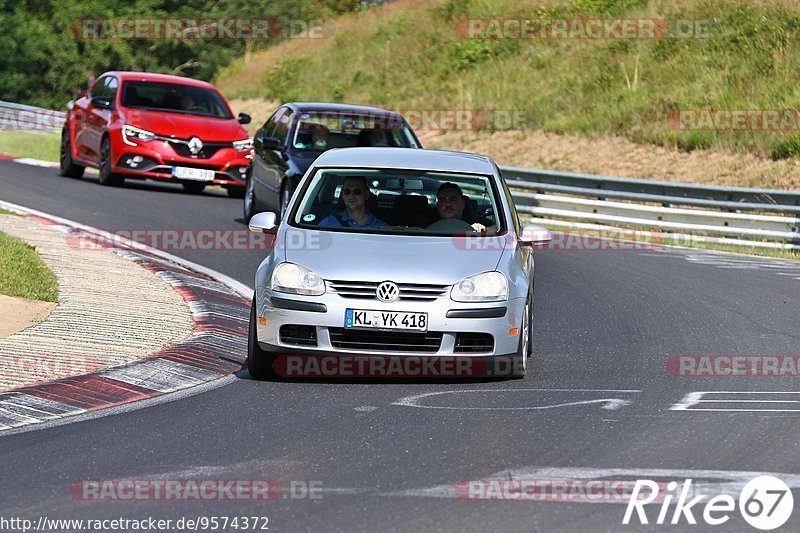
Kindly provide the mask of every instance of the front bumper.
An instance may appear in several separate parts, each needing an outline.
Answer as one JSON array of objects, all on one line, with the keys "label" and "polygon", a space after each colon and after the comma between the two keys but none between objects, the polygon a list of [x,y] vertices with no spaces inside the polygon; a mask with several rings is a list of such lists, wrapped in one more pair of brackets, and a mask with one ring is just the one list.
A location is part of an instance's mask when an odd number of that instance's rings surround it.
[{"label": "front bumper", "polygon": [[[245,187],[251,169],[252,155],[248,152],[238,152],[231,148],[218,149],[212,157],[206,158],[183,157],[176,153],[166,141],[152,141],[133,146],[120,142],[114,151],[115,159],[112,171],[130,178],[152,179],[179,183],[192,180],[182,180],[172,175],[172,168],[176,166],[213,170],[214,180],[198,182],[229,187]],[[142,160],[134,164],[132,160],[138,155]]]},{"label": "front bumper", "polygon": [[[429,356],[452,355],[477,357],[516,354],[519,345],[520,333],[510,335],[512,329],[520,329],[526,301],[520,298],[503,302],[487,303],[459,303],[444,297],[424,302],[399,300],[392,303],[343,297],[332,292],[316,297],[294,295],[260,290],[256,302],[257,317],[265,319],[267,323],[256,325],[258,342],[262,349],[273,353],[340,354],[375,354]],[[413,337],[426,345],[424,349],[402,349],[388,341],[397,331],[361,330],[365,335],[356,337],[365,339],[370,332],[370,342],[343,344],[342,338],[355,330],[344,328],[346,309],[365,309],[379,311],[423,312],[428,316],[427,338]],[[299,344],[295,342],[285,342],[287,335],[281,336],[282,326],[310,326],[315,333],[315,344]],[[463,339],[477,334],[489,334],[493,340],[491,350],[463,351]],[[442,339],[435,345],[439,335]]]}]

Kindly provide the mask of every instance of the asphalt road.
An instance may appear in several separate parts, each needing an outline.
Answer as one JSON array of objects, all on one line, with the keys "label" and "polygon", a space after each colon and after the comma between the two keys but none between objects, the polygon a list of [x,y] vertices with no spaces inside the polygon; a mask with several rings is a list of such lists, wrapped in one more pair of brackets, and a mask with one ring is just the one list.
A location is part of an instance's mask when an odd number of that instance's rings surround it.
[{"label": "asphalt road", "polygon": [[[797,377],[675,377],[666,371],[667,359],[675,355],[800,353],[800,264],[671,249],[610,251],[564,250],[537,254],[533,368],[526,380],[416,383],[255,382],[244,373],[224,386],[173,402],[63,426],[0,437],[0,517],[96,519],[267,516],[271,531],[318,530],[614,531],[663,529],[669,526],[622,526],[625,504],[548,501],[478,501],[459,498],[454,489],[460,481],[491,478],[569,479],[587,477],[718,480],[772,472],[800,489],[800,410],[793,394],[746,394],[750,392],[800,392]],[[189,196],[169,186],[138,183],[123,189],[101,188],[91,176],[78,181],[59,177],[55,171],[0,161],[0,199],[108,230],[159,229],[243,229],[240,201],[217,195]],[[78,479],[265,479],[312,482],[321,487],[315,499],[280,499],[273,501],[85,501],[71,497],[68,486]],[[168,250],[177,255],[213,268],[249,285],[263,252]],[[688,394],[700,391],[729,392],[703,397],[754,402],[696,404],[712,411],[670,410]],[[735,511],[724,526],[688,526],[685,520],[672,530],[753,531]],[[783,531],[800,531],[800,510],[796,509]],[[647,512],[652,524],[659,511],[654,504]],[[410,397],[429,393],[445,393],[416,399]],[[762,403],[765,398],[785,403]],[[702,509],[694,515],[702,523]]]}]

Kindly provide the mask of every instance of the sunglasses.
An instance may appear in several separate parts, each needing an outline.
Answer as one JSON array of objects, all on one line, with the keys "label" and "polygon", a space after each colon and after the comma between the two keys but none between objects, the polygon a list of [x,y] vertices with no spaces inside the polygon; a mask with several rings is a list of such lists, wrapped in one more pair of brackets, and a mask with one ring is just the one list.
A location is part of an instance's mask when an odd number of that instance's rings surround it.
[{"label": "sunglasses", "polygon": [[350,189],[346,188],[341,191],[343,195],[348,195],[352,194],[356,196],[360,196],[363,192],[362,189]]}]

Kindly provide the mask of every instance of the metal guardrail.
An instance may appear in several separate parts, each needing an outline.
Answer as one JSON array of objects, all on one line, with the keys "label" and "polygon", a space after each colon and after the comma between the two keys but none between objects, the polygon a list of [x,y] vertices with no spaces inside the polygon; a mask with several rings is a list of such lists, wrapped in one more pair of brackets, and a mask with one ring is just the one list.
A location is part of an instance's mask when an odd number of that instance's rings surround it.
[{"label": "metal guardrail", "polygon": [[40,133],[51,133],[60,131],[66,119],[66,113],[37,107],[13,103],[0,100],[0,130],[21,131]]},{"label": "metal guardrail", "polygon": [[574,194],[581,194],[575,190],[586,192],[591,189],[596,197],[612,197],[630,200],[652,201],[668,203],[672,205],[691,205],[713,207],[722,207],[721,202],[725,202],[724,207],[731,210],[776,211],[800,213],[800,191],[690,184],[628,178],[612,177],[510,167],[500,167],[508,183],[514,180],[530,185],[540,184],[542,191],[548,190]]},{"label": "metal guardrail", "polygon": [[511,189],[519,211],[533,216],[533,222],[571,229],[603,230],[610,227],[656,230],[679,240],[728,244],[735,246],[780,248],[800,250],[800,191],[795,191],[687,184],[508,167],[500,167]]}]

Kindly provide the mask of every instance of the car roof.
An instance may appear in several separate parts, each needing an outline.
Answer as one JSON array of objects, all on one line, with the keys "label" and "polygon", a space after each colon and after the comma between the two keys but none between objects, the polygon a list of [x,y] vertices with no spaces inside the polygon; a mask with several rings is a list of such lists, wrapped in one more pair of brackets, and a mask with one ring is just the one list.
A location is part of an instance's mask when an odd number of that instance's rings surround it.
[{"label": "car roof", "polygon": [[367,106],[325,102],[288,102],[283,105],[289,107],[297,112],[314,112],[321,113],[330,112],[359,115],[364,114],[382,116],[401,116],[396,112],[380,108]]},{"label": "car roof", "polygon": [[122,81],[145,81],[152,82],[171,83],[206,88],[215,89],[213,85],[207,82],[186,77],[155,73],[126,71],[109,71],[102,75],[115,75]]},{"label": "car roof", "polygon": [[469,153],[408,148],[357,147],[351,148],[332,149],[322,153],[314,162],[314,167],[351,167],[405,169],[471,173],[480,174],[494,174],[496,166],[493,160],[488,156]]}]

